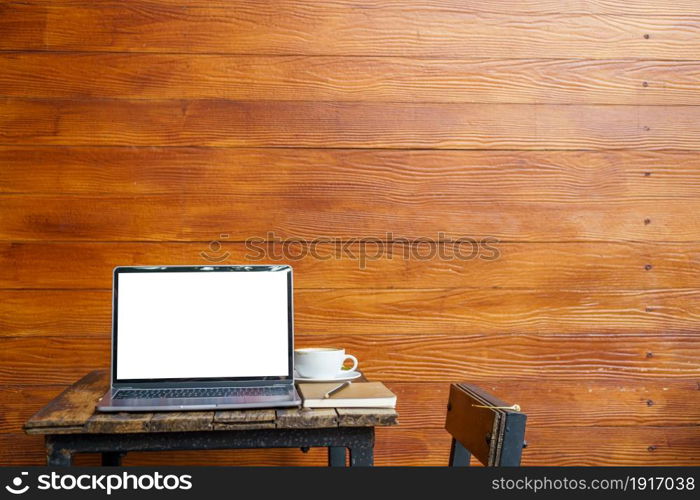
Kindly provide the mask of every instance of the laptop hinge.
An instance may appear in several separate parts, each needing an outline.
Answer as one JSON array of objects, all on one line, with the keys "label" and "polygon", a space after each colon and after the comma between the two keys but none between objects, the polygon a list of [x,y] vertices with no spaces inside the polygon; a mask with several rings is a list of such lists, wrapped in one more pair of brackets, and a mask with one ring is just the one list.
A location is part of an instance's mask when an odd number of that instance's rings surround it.
[{"label": "laptop hinge", "polygon": [[237,381],[188,381],[184,382],[180,381],[160,381],[137,383],[113,383],[112,388],[116,390],[125,389],[144,389],[177,388],[196,388],[219,387],[239,387],[276,386],[292,386],[295,382],[291,379],[288,380],[259,380]]}]

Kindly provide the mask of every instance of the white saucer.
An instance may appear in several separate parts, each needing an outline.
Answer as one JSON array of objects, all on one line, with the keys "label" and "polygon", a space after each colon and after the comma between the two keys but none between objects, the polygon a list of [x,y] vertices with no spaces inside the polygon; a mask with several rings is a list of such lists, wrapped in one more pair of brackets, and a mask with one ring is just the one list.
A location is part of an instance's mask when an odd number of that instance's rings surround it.
[{"label": "white saucer", "polygon": [[362,376],[361,372],[357,371],[343,371],[334,377],[328,378],[309,378],[301,377],[299,374],[295,372],[295,381],[308,382],[331,382],[353,380],[358,378]]}]

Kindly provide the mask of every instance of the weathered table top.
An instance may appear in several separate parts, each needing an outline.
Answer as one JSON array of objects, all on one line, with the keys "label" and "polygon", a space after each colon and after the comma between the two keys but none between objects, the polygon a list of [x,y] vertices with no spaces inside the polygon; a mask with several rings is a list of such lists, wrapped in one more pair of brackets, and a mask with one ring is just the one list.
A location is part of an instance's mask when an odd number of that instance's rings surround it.
[{"label": "weathered table top", "polygon": [[397,424],[398,415],[394,409],[270,409],[244,410],[164,412],[100,413],[95,411],[96,403],[109,387],[109,373],[105,370],[98,370],[90,373],[67,389],[28,420],[24,427],[25,432],[29,434],[110,434],[258,429],[281,429],[388,426]]}]

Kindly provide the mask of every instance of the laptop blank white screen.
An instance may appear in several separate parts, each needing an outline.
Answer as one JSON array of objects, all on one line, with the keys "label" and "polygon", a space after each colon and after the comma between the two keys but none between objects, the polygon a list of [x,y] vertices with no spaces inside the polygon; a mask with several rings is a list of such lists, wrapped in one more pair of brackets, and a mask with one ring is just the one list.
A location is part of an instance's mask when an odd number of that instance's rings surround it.
[{"label": "laptop blank white screen", "polygon": [[264,377],[289,376],[288,286],[287,282],[288,272],[272,271],[220,271],[180,272],[123,272],[118,275],[116,374],[118,380],[143,379]]}]

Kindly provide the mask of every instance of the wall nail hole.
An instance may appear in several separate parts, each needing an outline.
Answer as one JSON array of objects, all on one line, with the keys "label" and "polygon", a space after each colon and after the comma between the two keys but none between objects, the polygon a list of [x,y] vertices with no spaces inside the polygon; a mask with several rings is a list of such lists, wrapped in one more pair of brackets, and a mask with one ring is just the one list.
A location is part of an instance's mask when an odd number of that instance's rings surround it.
[{"label": "wall nail hole", "polygon": [[654,404],[653,400],[650,399],[646,401],[647,406],[651,407],[651,406],[655,405]]},{"label": "wall nail hole", "polygon": [[647,218],[644,219],[644,224],[647,225],[649,225],[651,223],[651,219]]},{"label": "wall nail hole", "polygon": [[651,270],[653,266],[651,264],[647,264],[644,267],[647,271]]},{"label": "wall nail hole", "polygon": [[642,85],[644,86],[642,87],[648,87],[649,83],[648,85],[648,82],[644,81]]},{"label": "wall nail hole", "polygon": [[650,37],[650,35],[648,34],[644,34],[643,37],[645,39],[649,39]]},{"label": "wall nail hole", "polygon": [[653,353],[651,352],[647,352],[646,354],[646,358],[650,358],[653,357]]},{"label": "wall nail hole", "polygon": [[651,172],[646,172],[645,171],[644,176],[647,177],[651,176]]},{"label": "wall nail hole", "polygon": [[645,131],[650,131],[650,127],[648,126],[644,126],[643,129]]},{"label": "wall nail hole", "polygon": [[647,450],[650,452],[652,452],[656,450],[657,448],[656,446],[652,445],[647,448]]},{"label": "wall nail hole", "polygon": [[[647,312],[653,312],[653,308],[651,307],[646,307],[645,310]],[[652,357],[649,354],[651,353],[648,353],[647,357]]]}]

